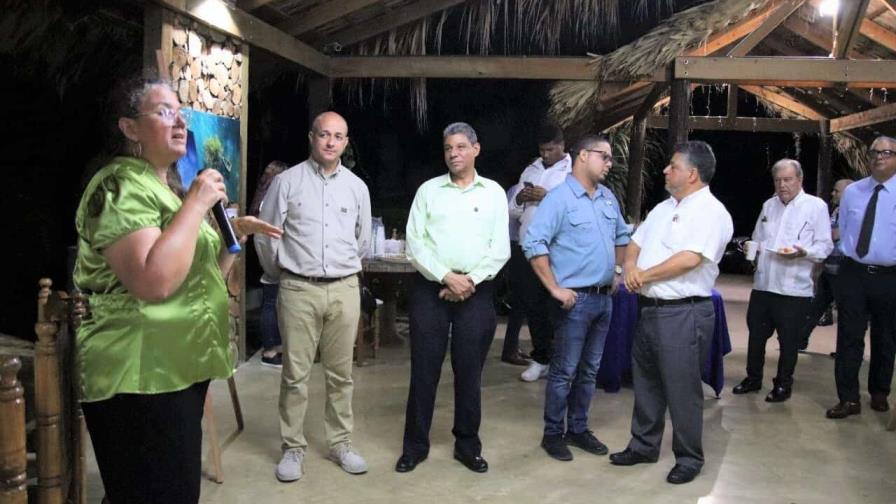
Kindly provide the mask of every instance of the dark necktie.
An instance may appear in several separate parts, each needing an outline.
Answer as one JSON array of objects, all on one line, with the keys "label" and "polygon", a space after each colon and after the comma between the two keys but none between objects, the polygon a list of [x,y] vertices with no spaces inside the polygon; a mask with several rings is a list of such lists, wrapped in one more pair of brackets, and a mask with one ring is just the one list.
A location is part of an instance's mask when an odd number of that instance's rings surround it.
[{"label": "dark necktie", "polygon": [[875,218],[879,191],[885,187],[879,183],[875,188],[866,208],[856,248],[856,252],[858,257],[862,258],[868,254]]}]

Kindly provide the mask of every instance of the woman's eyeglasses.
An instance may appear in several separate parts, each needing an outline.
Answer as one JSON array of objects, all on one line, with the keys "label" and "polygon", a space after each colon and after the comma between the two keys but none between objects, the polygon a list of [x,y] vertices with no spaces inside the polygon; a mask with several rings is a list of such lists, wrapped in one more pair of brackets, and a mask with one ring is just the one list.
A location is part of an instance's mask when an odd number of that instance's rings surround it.
[{"label": "woman's eyeglasses", "polygon": [[161,107],[157,110],[152,112],[137,113],[135,117],[148,116],[152,116],[154,115],[160,117],[163,122],[164,123],[169,126],[173,126],[176,122],[176,118],[179,117],[183,120],[185,124],[189,124],[190,115],[191,109],[185,108],[174,109],[167,107]]}]

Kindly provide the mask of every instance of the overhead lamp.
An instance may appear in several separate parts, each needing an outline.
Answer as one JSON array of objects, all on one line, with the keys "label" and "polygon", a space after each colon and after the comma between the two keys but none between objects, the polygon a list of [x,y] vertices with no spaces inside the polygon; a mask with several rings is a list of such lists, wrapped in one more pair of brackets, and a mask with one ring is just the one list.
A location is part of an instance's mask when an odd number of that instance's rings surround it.
[{"label": "overhead lamp", "polygon": [[840,6],[840,0],[822,0],[818,7],[818,11],[820,15],[825,16],[834,16],[838,13]]}]

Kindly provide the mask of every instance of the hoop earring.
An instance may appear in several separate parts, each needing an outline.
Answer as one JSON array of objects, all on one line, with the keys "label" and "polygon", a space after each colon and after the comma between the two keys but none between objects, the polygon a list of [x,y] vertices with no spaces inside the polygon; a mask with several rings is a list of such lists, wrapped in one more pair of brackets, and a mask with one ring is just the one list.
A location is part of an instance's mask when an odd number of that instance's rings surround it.
[{"label": "hoop earring", "polygon": [[142,144],[139,142],[132,142],[131,147],[131,153],[133,157],[140,158],[142,157]]}]

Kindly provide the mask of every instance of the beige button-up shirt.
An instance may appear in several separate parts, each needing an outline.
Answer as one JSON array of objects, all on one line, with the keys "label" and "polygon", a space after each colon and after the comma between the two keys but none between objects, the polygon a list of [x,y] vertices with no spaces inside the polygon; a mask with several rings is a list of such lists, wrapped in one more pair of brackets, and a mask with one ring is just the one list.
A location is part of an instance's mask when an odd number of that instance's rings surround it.
[{"label": "beige button-up shirt", "polygon": [[369,193],[364,182],[341,164],[334,173],[324,177],[317,163],[310,159],[287,170],[275,177],[262,204],[259,218],[284,230],[282,237],[278,239],[262,235],[255,235],[256,250],[263,269],[270,278],[279,278],[281,270],[311,277],[343,277],[359,272],[361,268],[361,257],[369,245],[371,229],[371,209]]}]

